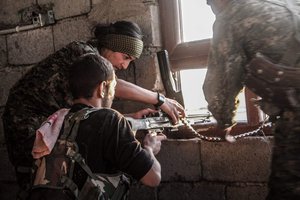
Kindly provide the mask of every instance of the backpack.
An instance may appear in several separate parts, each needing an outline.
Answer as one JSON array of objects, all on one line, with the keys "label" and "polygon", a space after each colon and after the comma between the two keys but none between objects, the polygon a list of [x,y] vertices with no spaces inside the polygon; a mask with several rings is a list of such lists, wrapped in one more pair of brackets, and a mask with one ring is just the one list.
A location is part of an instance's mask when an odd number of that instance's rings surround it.
[{"label": "backpack", "polygon": [[[39,188],[47,188],[64,190],[69,189],[78,200],[109,200],[128,199],[129,184],[130,184],[129,178],[122,173],[112,175],[104,174],[94,174],[90,169],[81,155],[77,144],[75,141],[77,134],[80,121],[87,119],[90,113],[99,110],[92,108],[85,108],[75,113],[68,113],[64,120],[64,129],[62,134],[58,138],[55,145],[50,154],[40,158],[35,163],[36,166],[34,170],[34,181],[32,184],[32,189]],[[75,161],[88,175],[83,187],[80,191],[72,179]]]}]

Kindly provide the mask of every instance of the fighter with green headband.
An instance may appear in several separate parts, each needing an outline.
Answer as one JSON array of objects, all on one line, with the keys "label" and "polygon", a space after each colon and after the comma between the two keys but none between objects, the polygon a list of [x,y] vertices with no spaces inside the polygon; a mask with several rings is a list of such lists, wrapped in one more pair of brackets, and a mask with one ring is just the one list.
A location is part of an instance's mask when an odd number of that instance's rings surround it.
[{"label": "fighter with green headband", "polygon": [[139,58],[143,50],[143,41],[137,38],[124,35],[112,34],[108,34],[104,39],[102,42],[103,46],[115,52],[118,52],[127,54],[135,58]]},{"label": "fighter with green headband", "polygon": [[[93,41],[93,45],[97,47],[101,55],[107,59],[111,62],[115,69],[127,69],[130,62],[140,57],[143,49],[142,33],[138,25],[134,23],[126,21],[119,21],[109,25],[96,25],[94,28],[94,38],[90,41]],[[177,123],[180,115],[185,117],[184,109],[178,102],[172,99],[166,98],[161,94],[140,87],[136,85],[126,81],[117,78],[116,97],[129,100],[137,101],[149,104],[161,106],[159,107],[170,116],[174,123]]]}]

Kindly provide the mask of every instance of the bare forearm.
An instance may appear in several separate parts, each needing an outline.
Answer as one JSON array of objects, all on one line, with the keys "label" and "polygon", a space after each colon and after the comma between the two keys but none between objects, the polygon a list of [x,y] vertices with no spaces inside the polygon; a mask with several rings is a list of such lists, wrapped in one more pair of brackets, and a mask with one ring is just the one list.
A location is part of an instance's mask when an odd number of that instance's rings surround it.
[{"label": "bare forearm", "polygon": [[[140,102],[148,104],[155,105],[159,102],[160,98],[163,95],[158,95],[157,92],[154,92],[150,90],[145,89],[129,82],[119,79],[117,79],[116,91],[115,92],[116,97],[123,99],[131,100]],[[173,99],[165,98],[164,103],[160,104],[160,108],[166,113],[170,116],[174,124],[178,123],[179,118],[180,116],[184,117],[185,116],[185,112],[183,106]]]},{"label": "bare forearm", "polygon": [[140,180],[143,184],[148,186],[155,187],[159,185],[161,180],[161,166],[160,164],[155,157],[152,150],[147,148],[144,149],[147,151],[148,151],[154,161],[154,162],[151,169],[150,169],[144,177]]},{"label": "bare forearm", "polygon": [[125,81],[121,79],[117,79],[116,91],[115,92],[116,97],[123,99],[136,101],[145,103],[149,104],[153,104],[152,105],[157,103],[157,93],[143,88],[129,82]]}]

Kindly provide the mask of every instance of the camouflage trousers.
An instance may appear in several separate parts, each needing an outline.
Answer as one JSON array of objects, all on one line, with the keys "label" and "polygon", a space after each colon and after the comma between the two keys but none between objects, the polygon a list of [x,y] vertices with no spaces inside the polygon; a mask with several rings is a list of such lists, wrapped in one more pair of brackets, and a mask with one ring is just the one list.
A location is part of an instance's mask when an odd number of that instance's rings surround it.
[{"label": "camouflage trousers", "polygon": [[272,161],[271,172],[268,183],[269,189],[268,200],[287,200],[300,199],[300,109],[294,111],[285,111],[276,122],[274,132],[275,143],[273,149]]},{"label": "camouflage trousers", "polygon": [[32,170],[33,158],[31,152],[33,145],[35,137],[35,130],[39,127],[40,121],[32,119],[40,119],[32,114],[33,117],[24,117],[23,121],[17,114],[11,112],[7,109],[3,116],[3,125],[6,143],[8,154],[10,161],[14,167],[15,171],[16,178],[19,188],[17,200],[22,200],[26,198],[29,189],[31,185],[32,177]]}]

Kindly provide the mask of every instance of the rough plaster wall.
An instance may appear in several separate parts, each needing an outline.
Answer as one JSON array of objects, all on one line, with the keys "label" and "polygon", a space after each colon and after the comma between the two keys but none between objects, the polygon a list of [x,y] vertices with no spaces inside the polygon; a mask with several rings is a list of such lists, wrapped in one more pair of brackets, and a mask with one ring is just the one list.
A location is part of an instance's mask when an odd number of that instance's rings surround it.
[{"label": "rough plaster wall", "polygon": [[0,1],[0,24],[4,25],[8,25],[12,26],[13,25],[19,25],[20,17],[18,11],[26,7],[28,7],[32,5],[32,4],[36,2],[36,0],[5,0]]}]

